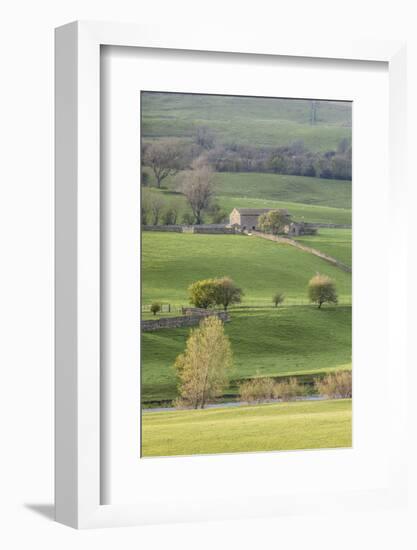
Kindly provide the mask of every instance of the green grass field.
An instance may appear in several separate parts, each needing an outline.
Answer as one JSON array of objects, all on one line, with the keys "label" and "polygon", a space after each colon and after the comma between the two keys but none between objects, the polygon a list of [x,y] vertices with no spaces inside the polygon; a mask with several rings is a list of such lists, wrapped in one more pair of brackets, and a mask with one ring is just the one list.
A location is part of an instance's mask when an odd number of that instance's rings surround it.
[{"label": "green grass field", "polygon": [[352,447],[351,415],[351,400],[331,400],[333,401],[283,403],[197,411],[184,411],[145,413],[142,416],[142,456],[146,457],[241,452],[250,451],[271,451],[305,449]]},{"label": "green grass field", "polygon": [[[271,201],[298,203],[308,205],[347,209],[351,209],[352,186],[350,181],[328,179],[267,173],[238,173],[220,172],[214,174],[216,196],[226,198],[231,197],[235,200],[241,199],[273,200]],[[170,191],[176,191],[182,178],[181,172],[174,177],[166,178],[163,185]],[[154,181],[151,172],[147,170],[152,184]]]},{"label": "green grass field", "polygon": [[[351,306],[324,306],[321,311],[312,306],[286,306],[278,308],[235,309],[231,311],[231,322],[225,324],[225,330],[230,339],[234,355],[234,370],[230,387],[224,391],[228,398],[234,398],[237,393],[236,380],[258,376],[282,376],[308,374],[317,374],[339,369],[349,369],[351,365]],[[171,400],[176,397],[176,380],[173,365],[177,356],[184,350],[186,339],[190,329],[185,328],[161,330],[142,334],[142,404],[147,405],[161,401]]]},{"label": "green grass field", "polygon": [[352,187],[350,181],[324,179],[309,177],[262,173],[216,173],[216,191],[219,196],[226,196],[262,199],[287,202],[291,202],[339,208],[351,208],[351,193]]},{"label": "green grass field", "polygon": [[242,208],[265,208],[278,209],[282,208],[287,209],[295,221],[301,221],[321,223],[351,225],[352,223],[352,214],[350,209],[326,207],[327,206],[316,206],[292,202],[275,201],[271,200],[250,198],[230,197],[219,196],[218,201],[222,209],[226,212],[230,213],[236,205]]},{"label": "green grass field", "polygon": [[229,276],[245,291],[244,305],[270,305],[273,292],[283,291],[289,301],[305,304],[307,283],[316,272],[326,274],[335,280],[340,300],[345,303],[351,299],[351,276],[317,257],[289,246],[253,237],[240,235],[209,235],[142,232],[142,300],[145,305],[155,301],[181,305],[188,305],[187,287],[194,281],[210,277]]},{"label": "green grass field", "polygon": [[142,93],[142,134],[145,141],[165,137],[192,138],[198,126],[208,126],[214,133],[218,142],[226,144],[234,143],[247,145],[279,147],[302,139],[307,147],[313,151],[335,150],[341,139],[351,137],[351,104],[347,102],[333,102],[321,101],[317,110],[318,119],[315,125],[310,125],[310,102],[306,100],[281,100],[262,98],[156,93]]},{"label": "green grass field", "polygon": [[352,265],[352,229],[319,229],[318,234],[313,236],[307,236],[297,237],[294,239],[304,244],[317,249],[337,259],[350,266]]},{"label": "green grass field", "polygon": [[[228,214],[236,207],[283,208],[287,208],[295,220],[303,220],[313,222],[345,224],[352,224],[351,207],[351,181],[326,180],[319,178],[258,173],[215,173],[215,181],[216,199],[222,209]],[[184,196],[176,191],[181,182],[181,173],[176,176],[168,178],[163,182],[163,188],[158,190],[154,187],[149,188],[150,192],[162,194],[167,203],[175,204],[180,212],[180,218],[187,208]],[[155,185],[154,179],[148,170],[151,186]]]}]

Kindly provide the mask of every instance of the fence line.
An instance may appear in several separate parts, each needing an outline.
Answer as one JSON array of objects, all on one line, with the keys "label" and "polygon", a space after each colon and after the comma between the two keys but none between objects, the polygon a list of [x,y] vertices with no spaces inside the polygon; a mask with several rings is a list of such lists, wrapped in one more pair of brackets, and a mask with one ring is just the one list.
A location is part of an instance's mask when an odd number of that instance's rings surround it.
[{"label": "fence line", "polygon": [[[294,298],[286,298],[282,304],[277,307],[270,301],[260,302],[251,302],[247,304],[243,304],[238,306],[232,306],[227,309],[231,312],[249,309],[280,309],[289,306],[316,306],[308,298],[304,299]],[[161,304],[161,308],[159,315],[163,313],[174,313],[183,314],[183,311],[191,306],[167,304]],[[350,299],[339,299],[337,306],[352,306],[352,300]],[[150,313],[151,304],[142,304],[141,309],[142,313]]]},{"label": "fence line", "polygon": [[283,237],[278,235],[274,235],[254,230],[250,232],[253,236],[276,242],[282,244],[286,244],[294,247],[318,257],[348,273],[352,273],[352,268],[333,257],[317,249],[305,245],[288,237]]}]

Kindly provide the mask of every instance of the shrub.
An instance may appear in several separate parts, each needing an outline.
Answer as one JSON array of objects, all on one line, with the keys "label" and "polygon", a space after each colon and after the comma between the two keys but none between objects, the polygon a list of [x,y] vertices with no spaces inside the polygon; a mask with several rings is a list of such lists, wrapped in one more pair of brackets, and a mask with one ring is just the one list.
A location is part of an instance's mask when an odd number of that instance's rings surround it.
[{"label": "shrub", "polygon": [[150,305],[150,310],[155,316],[160,310],[161,312],[161,304],[156,302],[155,302]]},{"label": "shrub", "polygon": [[305,395],[306,391],[305,387],[299,383],[297,379],[293,377],[286,381],[276,383],[274,387],[274,398],[279,399],[283,401],[290,401],[294,400],[298,397],[301,397]]},{"label": "shrub", "polygon": [[274,386],[275,384],[273,379],[264,377],[259,377],[249,380],[245,381],[239,385],[239,393],[241,401],[252,403],[259,403],[272,399],[274,396]]},{"label": "shrub", "polygon": [[185,212],[182,217],[182,223],[185,225],[193,225],[195,221],[195,219],[193,215],[189,212]]},{"label": "shrub", "polygon": [[273,302],[276,308],[277,307],[284,302],[285,297],[283,293],[279,292],[273,296]]},{"label": "shrub", "polygon": [[164,225],[175,225],[177,221],[178,212],[176,208],[174,207],[170,207],[163,213],[162,220]]},{"label": "shrub", "polygon": [[253,379],[242,382],[239,386],[239,393],[241,401],[252,403],[259,403],[273,399],[279,399],[283,401],[291,401],[306,394],[306,390],[304,385],[300,384],[296,378],[291,378],[287,381],[277,382],[271,378],[265,377],[258,377]]},{"label": "shrub", "polygon": [[322,380],[316,380],[315,385],[317,390],[320,395],[330,398],[352,398],[352,372],[347,370],[344,371],[339,371],[326,375]]}]

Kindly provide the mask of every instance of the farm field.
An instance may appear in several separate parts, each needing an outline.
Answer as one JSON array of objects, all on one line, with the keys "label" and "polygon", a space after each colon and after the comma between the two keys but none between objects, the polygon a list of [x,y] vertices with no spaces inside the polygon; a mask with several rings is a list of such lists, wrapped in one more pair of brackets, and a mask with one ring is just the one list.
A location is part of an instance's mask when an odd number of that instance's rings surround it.
[{"label": "farm field", "polygon": [[324,151],[336,148],[341,139],[346,138],[351,139],[351,109],[349,104],[336,104],[332,102],[321,101],[316,125],[310,125],[310,112],[308,103],[302,100],[277,100],[265,98],[154,93],[142,95],[142,133],[144,141],[167,137],[191,139],[195,133],[196,126],[210,127],[219,143],[277,147],[302,139],[307,148],[313,151]]},{"label": "farm field", "polygon": [[142,433],[143,437],[142,456],[162,456],[259,451],[271,451],[320,448],[350,447],[352,443],[351,432],[351,399],[339,400],[283,403],[194,411],[152,412],[142,414]]},{"label": "farm field", "polygon": [[241,198],[227,197],[219,196],[219,203],[221,208],[230,213],[237,203],[242,208],[256,208],[287,209],[292,216],[294,221],[301,221],[321,223],[351,225],[352,223],[352,214],[350,209],[336,208],[289,202],[268,200],[251,198]]},{"label": "farm field", "polygon": [[337,259],[350,266],[352,265],[352,229],[334,229],[320,228],[317,235],[295,237],[295,240],[301,243],[319,250]]},{"label": "farm field", "polygon": [[[303,204],[347,209],[351,208],[352,187],[350,181],[268,173],[245,172],[241,173],[219,172],[214,175],[216,196],[251,199],[251,198]],[[169,191],[175,191],[182,178],[182,171],[174,177],[170,177],[165,180],[164,185]],[[152,173],[148,171],[151,183],[153,182]]]},{"label": "farm field", "polygon": [[[235,365],[230,386],[225,392],[228,398],[235,398],[237,393],[237,380],[259,376],[281,376],[324,373],[339,369],[351,369],[351,334],[349,329],[351,322],[351,306],[328,306],[319,311],[312,306],[285,306],[278,308],[236,308],[231,310],[231,321],[225,324],[225,331],[230,340],[234,354]],[[176,380],[173,366],[176,356],[183,351],[189,328],[178,328],[142,333],[142,403],[145,405],[174,399],[176,395]]]},{"label": "farm field", "polygon": [[[331,180],[309,177],[259,173],[216,173],[214,177],[217,201],[221,208],[228,214],[236,207],[277,208],[287,208],[295,220],[325,223],[346,224],[350,225],[352,221],[351,210],[351,182],[340,180]],[[161,190],[151,186],[148,191],[162,194],[167,201],[176,205],[180,212],[180,219],[186,208],[184,196],[176,191],[181,181],[181,173],[166,179]],[[149,171],[150,185],[154,185],[154,179]]]},{"label": "farm field", "polygon": [[351,276],[337,268],[312,255],[285,244],[280,244],[250,236],[238,235],[208,235],[173,233],[142,232],[142,299],[144,304],[149,304],[153,301],[165,302],[174,305],[188,305],[187,287],[194,281],[211,277],[230,276],[245,292],[243,305],[270,305],[273,293],[279,291],[284,293],[288,301],[294,303],[307,303],[306,288],[309,280],[317,271],[333,278],[336,282],[341,303],[351,303]]}]

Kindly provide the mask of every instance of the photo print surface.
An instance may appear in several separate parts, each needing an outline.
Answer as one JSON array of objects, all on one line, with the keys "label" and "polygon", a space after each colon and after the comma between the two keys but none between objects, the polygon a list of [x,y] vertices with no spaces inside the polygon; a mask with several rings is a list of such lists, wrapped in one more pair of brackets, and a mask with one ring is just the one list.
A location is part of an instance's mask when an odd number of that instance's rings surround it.
[{"label": "photo print surface", "polygon": [[249,97],[143,91],[141,95],[141,437],[141,457],[291,450],[343,448],[352,446],[352,355],[351,332],[352,291],[352,103],[332,100]]}]

